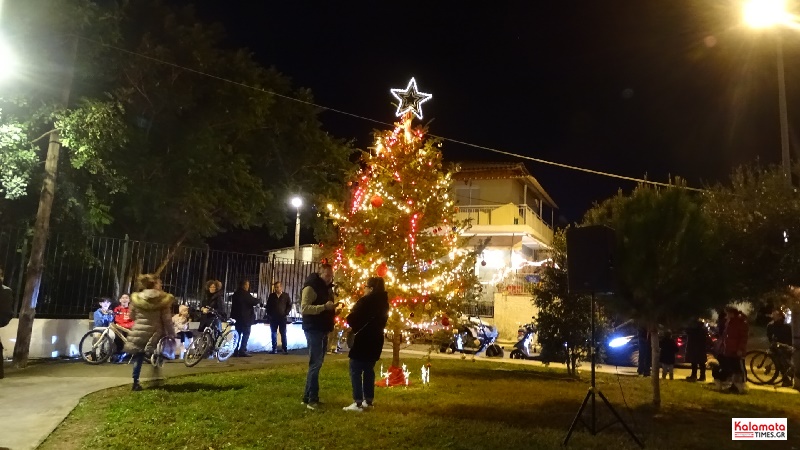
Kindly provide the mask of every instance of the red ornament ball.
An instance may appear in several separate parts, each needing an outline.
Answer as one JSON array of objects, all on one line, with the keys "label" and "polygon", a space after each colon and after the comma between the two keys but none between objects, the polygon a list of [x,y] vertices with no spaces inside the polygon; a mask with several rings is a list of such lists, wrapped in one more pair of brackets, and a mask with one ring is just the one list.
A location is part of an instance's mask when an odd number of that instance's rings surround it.
[{"label": "red ornament ball", "polygon": [[358,243],[355,248],[355,252],[356,256],[360,256],[366,253],[366,246],[362,243]]},{"label": "red ornament ball", "polygon": [[385,277],[388,272],[388,267],[385,262],[382,262],[378,267],[376,271],[376,274],[381,277]]},{"label": "red ornament ball", "polygon": [[379,195],[375,195],[371,198],[370,203],[373,207],[378,208],[382,206],[383,204],[383,200]]},{"label": "red ornament ball", "polygon": [[481,262],[481,266],[486,266],[486,264],[487,264],[485,260],[484,260],[482,261]]},{"label": "red ornament ball", "polygon": [[367,228],[363,230],[363,234],[365,235],[369,235],[370,234],[370,230]]}]

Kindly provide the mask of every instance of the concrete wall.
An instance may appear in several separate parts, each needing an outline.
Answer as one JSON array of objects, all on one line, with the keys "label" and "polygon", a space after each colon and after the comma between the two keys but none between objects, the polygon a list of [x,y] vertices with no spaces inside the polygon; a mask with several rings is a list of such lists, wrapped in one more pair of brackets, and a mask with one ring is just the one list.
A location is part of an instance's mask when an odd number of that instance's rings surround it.
[{"label": "concrete wall", "polygon": [[[33,329],[29,357],[34,358],[52,358],[78,355],[78,345],[82,336],[91,329],[92,321],[85,319],[35,319]],[[6,327],[0,329],[0,338],[3,344],[3,357],[8,359],[12,356],[17,334],[18,319],[13,319]]]},{"label": "concrete wall", "polygon": [[[34,323],[29,356],[33,358],[44,358],[75,357],[79,355],[78,345],[82,336],[92,328],[92,321],[85,319],[35,319]],[[271,340],[269,324],[256,324],[251,329],[251,336],[248,343],[248,351],[260,351],[271,350]],[[0,338],[3,344],[3,358],[8,359],[12,357],[15,343],[18,324],[18,319],[12,319],[8,326],[0,329]],[[287,346],[290,350],[303,348],[307,346],[304,334],[300,324],[287,325]],[[195,322],[190,325],[192,330],[196,330],[199,325]]]},{"label": "concrete wall", "polygon": [[507,295],[500,293],[496,293],[494,297],[494,316],[493,323],[498,329],[499,335],[498,340],[509,342],[516,342],[518,329],[521,324],[530,323],[532,320],[532,316],[536,315],[538,311],[532,302],[532,297],[529,295]]}]

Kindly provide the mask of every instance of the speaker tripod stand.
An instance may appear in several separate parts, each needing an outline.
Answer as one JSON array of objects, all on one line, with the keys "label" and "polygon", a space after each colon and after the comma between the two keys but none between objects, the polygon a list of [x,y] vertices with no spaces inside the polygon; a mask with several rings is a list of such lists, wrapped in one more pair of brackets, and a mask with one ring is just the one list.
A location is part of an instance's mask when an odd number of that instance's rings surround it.
[{"label": "speaker tripod stand", "polygon": [[[571,436],[579,422],[583,424],[593,436],[617,422],[612,422],[602,427],[598,428],[596,410],[596,397],[599,396],[602,401],[635,442],[639,445],[640,449],[645,446],[624,421],[605,396],[596,386],[596,353],[595,324],[595,295],[593,291],[591,295],[591,338],[592,346],[590,347],[591,359],[591,385],[578,411],[571,424],[563,443],[566,447]],[[590,422],[586,423],[582,416],[585,409],[589,403],[591,415]]]}]

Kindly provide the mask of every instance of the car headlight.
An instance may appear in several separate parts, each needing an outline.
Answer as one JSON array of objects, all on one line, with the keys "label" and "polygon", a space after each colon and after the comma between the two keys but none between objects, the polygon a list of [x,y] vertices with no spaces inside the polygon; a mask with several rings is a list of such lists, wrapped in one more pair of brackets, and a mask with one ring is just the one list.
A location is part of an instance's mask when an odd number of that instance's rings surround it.
[{"label": "car headlight", "polygon": [[610,341],[609,342],[609,347],[614,348],[623,346],[629,343],[633,337],[634,336],[625,336],[623,337],[619,337],[615,338]]}]

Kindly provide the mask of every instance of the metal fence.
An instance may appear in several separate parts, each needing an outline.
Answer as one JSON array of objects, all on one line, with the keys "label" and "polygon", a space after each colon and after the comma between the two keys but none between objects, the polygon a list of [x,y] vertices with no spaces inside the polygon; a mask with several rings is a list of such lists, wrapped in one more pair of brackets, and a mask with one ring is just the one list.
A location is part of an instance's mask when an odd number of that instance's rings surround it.
[{"label": "metal fence", "polygon": [[[226,303],[230,308],[230,298],[241,280],[249,280],[251,291],[265,304],[273,282],[281,281],[295,304],[291,317],[299,316],[300,293],[305,278],[318,268],[319,263],[240,253],[185,246],[175,247],[165,244],[132,240],[127,238],[95,237],[78,239],[62,233],[51,233],[45,252],[43,274],[38,299],[37,316],[53,318],[86,318],[97,308],[100,298],[109,297],[115,300],[122,294],[134,290],[136,277],[140,274],[153,272],[168,260],[161,274],[165,291],[174,295],[180,304],[198,307],[205,292],[205,282],[213,278],[222,282]],[[11,287],[15,296],[14,312],[18,312],[23,293],[25,269],[30,249],[30,240],[25,230],[0,230],[0,265],[5,268],[5,284]],[[259,317],[264,316],[262,307]]]}]

